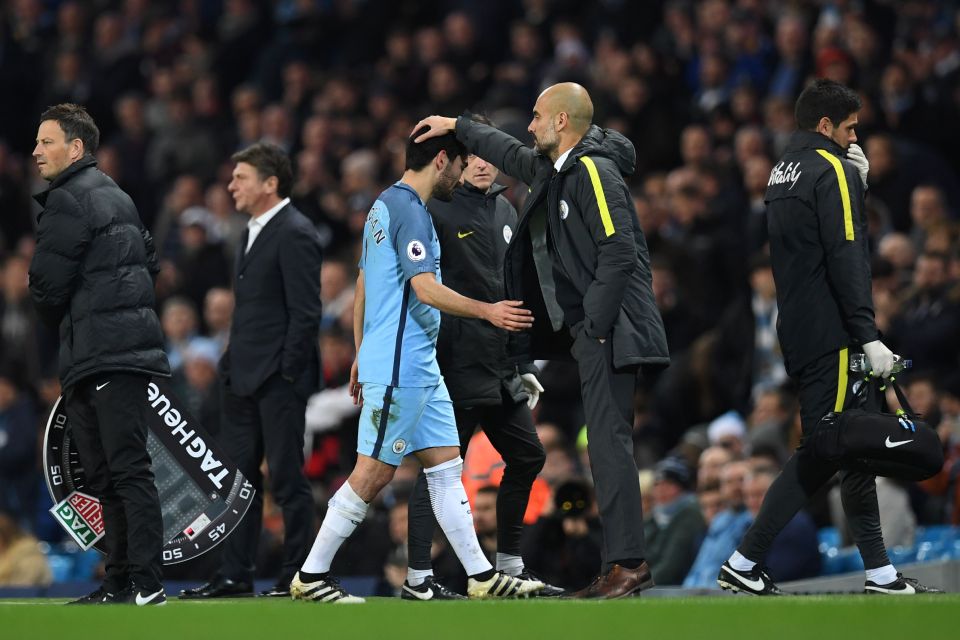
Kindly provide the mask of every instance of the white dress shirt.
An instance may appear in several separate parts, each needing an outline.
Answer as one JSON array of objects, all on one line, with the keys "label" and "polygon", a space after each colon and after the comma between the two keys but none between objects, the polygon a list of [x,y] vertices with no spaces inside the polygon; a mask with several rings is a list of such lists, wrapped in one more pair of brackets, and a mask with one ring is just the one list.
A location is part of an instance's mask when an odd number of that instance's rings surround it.
[{"label": "white dress shirt", "polygon": [[290,198],[286,198],[264,213],[255,217],[251,217],[247,224],[249,233],[245,253],[249,252],[259,234],[269,221],[284,207],[290,203]]},{"label": "white dress shirt", "polygon": [[559,172],[567,158],[570,154],[572,150],[572,146],[558,158],[554,165],[556,171]]}]

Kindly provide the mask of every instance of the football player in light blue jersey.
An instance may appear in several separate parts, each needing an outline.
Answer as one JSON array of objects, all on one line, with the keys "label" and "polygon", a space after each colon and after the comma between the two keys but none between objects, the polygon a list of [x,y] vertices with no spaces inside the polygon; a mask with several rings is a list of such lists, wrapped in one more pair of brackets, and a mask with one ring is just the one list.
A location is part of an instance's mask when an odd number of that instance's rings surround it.
[{"label": "football player in light blue jersey", "polygon": [[451,133],[417,144],[408,139],[404,177],[381,194],[367,217],[355,297],[354,331],[358,355],[351,372],[350,388],[355,402],[362,405],[358,435],[358,459],[352,474],[328,502],[328,510],[307,560],[290,585],[293,598],[321,602],[357,602],[363,599],[349,595],[328,572],[337,550],[364,518],[369,502],[390,482],[404,455],[415,454],[423,466],[436,519],[468,574],[468,596],[475,598],[516,597],[542,590],[543,582],[511,576],[495,571],[484,555],[475,534],[469,504],[461,481],[462,463],[452,403],[440,373],[435,350],[441,312],[485,320],[502,329],[520,331],[531,327],[533,318],[520,301],[481,302],[463,296],[442,285],[440,277],[440,249],[435,229],[424,203],[431,198],[449,200],[460,179],[467,157],[466,151]]}]

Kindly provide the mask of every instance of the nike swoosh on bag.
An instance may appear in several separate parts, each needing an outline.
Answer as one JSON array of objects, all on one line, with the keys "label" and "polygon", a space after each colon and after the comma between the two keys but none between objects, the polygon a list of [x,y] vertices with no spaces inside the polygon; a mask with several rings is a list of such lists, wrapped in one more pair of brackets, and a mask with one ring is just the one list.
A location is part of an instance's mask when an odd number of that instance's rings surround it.
[{"label": "nike swoosh on bag", "polygon": [[109,381],[102,384],[96,386],[96,390],[99,391],[110,383],[110,381]]},{"label": "nike swoosh on bag", "polygon": [[473,234],[474,232],[475,231],[470,231],[466,233],[463,233],[458,231],[457,235],[459,239],[462,239],[467,237]]},{"label": "nike swoosh on bag", "polygon": [[914,440],[896,441],[891,441],[890,437],[888,436],[885,441],[885,446],[888,448],[894,448],[908,443]]}]

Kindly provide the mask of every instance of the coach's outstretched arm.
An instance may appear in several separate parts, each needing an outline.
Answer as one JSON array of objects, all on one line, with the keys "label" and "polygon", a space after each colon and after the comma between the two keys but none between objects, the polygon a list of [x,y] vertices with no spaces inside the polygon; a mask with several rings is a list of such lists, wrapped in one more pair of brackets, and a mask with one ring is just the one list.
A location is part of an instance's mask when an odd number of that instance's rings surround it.
[{"label": "coach's outstretched arm", "polygon": [[495,303],[485,303],[464,296],[438,282],[434,273],[427,272],[418,274],[410,279],[411,286],[420,301],[443,312],[458,316],[483,319],[500,328],[510,331],[520,331],[531,328],[533,322],[533,317],[530,311],[521,307],[522,301],[505,300]]},{"label": "coach's outstretched arm", "polygon": [[458,140],[464,144],[469,151],[497,167],[504,173],[530,185],[534,180],[538,164],[546,159],[517,139],[493,127],[472,120],[468,117],[451,118],[440,116],[429,116],[418,123],[413,131],[417,131],[425,125],[431,128],[414,141],[418,143],[430,138],[452,132],[456,134]]}]

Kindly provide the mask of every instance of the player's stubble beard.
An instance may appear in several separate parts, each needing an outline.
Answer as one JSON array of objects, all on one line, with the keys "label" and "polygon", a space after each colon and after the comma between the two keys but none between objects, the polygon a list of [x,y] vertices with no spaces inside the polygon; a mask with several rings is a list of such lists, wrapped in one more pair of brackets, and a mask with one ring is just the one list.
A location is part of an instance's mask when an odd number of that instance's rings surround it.
[{"label": "player's stubble beard", "polygon": [[450,202],[454,191],[459,184],[460,180],[460,175],[453,175],[453,164],[449,163],[444,169],[438,178],[438,181],[434,189],[433,197],[443,202]]}]

